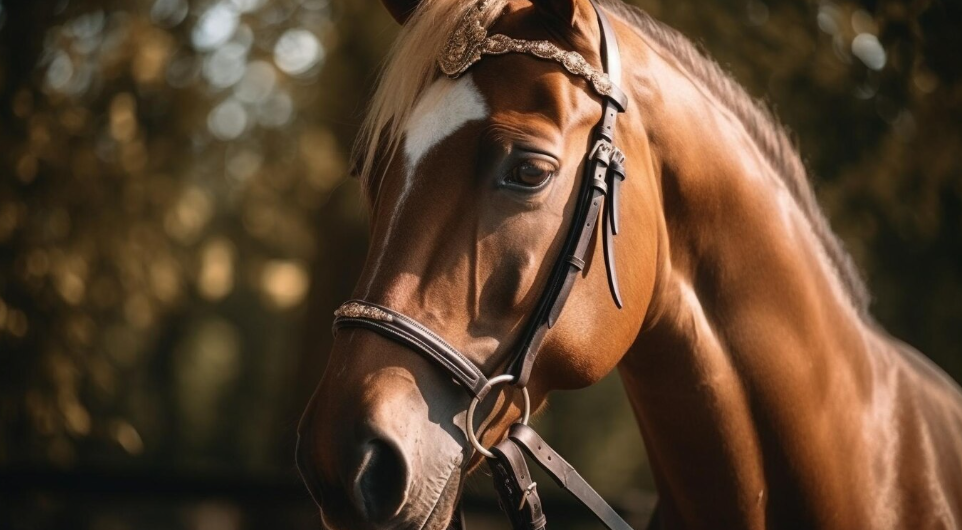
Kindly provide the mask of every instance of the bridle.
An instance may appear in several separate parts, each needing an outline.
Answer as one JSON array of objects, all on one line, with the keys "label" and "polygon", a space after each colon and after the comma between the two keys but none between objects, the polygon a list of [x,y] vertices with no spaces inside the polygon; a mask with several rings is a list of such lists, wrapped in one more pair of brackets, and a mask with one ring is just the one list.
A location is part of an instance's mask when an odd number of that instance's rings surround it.
[{"label": "bridle", "polygon": [[[482,22],[487,0],[467,9],[439,59],[440,70],[451,78],[459,76],[484,55],[524,53],[560,63],[567,71],[585,79],[602,100],[602,118],[593,131],[593,148],[588,152],[574,215],[558,259],[554,263],[547,284],[503,374],[489,378],[471,361],[429,328],[412,318],[387,307],[361,300],[348,301],[335,311],[334,333],[343,328],[367,329],[409,347],[434,362],[473,396],[466,420],[469,441],[488,459],[502,506],[516,530],[542,530],[546,523],[540,500],[525,461],[522,450],[589,509],[611,530],[631,530],[630,526],[527,424],[530,413],[530,401],[526,387],[538,352],[548,330],[555,325],[568,298],[576,278],[585,266],[585,256],[600,219],[603,225],[604,255],[609,287],[616,306],[622,307],[613,251],[613,238],[618,232],[618,196],[621,183],[625,178],[625,156],[613,143],[616,117],[627,107],[627,97],[618,86],[621,76],[620,56],[615,33],[603,11],[592,1],[601,29],[600,47],[603,70],[594,69],[578,52],[561,50],[549,41],[525,41],[498,34],[489,36]],[[481,445],[474,430],[473,419],[476,406],[498,384],[511,384],[522,390],[525,404],[521,421],[510,427],[507,438],[489,450]]]}]

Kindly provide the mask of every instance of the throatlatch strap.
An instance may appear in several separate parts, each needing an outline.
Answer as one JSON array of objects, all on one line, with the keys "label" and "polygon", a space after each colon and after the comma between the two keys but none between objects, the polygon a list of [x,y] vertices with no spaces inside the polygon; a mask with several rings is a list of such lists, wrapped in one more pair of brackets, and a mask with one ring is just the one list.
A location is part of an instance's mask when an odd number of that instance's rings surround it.
[{"label": "throatlatch strap", "polygon": [[603,232],[604,254],[609,288],[616,305],[620,310],[623,306],[618,280],[614,250],[614,237],[618,232],[618,205],[621,183],[625,178],[624,155],[619,149],[615,148],[612,154],[607,170],[608,193],[606,197],[605,208],[603,215]]}]

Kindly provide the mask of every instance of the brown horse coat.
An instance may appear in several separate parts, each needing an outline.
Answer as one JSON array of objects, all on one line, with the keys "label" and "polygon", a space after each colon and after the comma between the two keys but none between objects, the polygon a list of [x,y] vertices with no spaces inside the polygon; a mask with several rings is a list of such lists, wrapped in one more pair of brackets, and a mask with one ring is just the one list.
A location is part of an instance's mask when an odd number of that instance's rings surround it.
[{"label": "brown horse coat", "polygon": [[[549,335],[528,386],[539,405],[550,390],[590,385],[618,366],[645,442],[660,497],[661,528],[954,528],[962,524],[962,394],[954,382],[914,350],[886,334],[868,317],[860,281],[818,210],[801,163],[785,134],[727,77],[683,39],[636,10],[609,0],[601,3],[613,18],[621,45],[630,110],[619,119],[617,139],[629,162],[617,251],[625,308],[618,312],[609,298],[600,246],[596,246],[559,322]],[[451,0],[427,0],[407,21],[372,106],[363,174],[372,216],[371,251],[355,295],[413,316],[433,328],[491,374],[503,364],[543,286],[568,224],[591,127],[598,121],[599,104],[583,80],[568,75],[556,64],[517,54],[484,58],[459,80],[438,79],[433,60],[464,3]],[[462,433],[467,396],[424,359],[367,331],[353,330],[338,334],[326,373],[302,420],[299,463],[331,529],[397,528],[442,529],[450,519],[465,471],[479,461]],[[492,30],[518,38],[547,39],[598,64],[596,18],[587,0],[490,1]],[[536,159],[553,174],[541,191],[519,192],[499,185],[521,162]],[[497,441],[518,415],[517,405],[502,395],[486,426],[485,444]],[[409,13],[411,2],[389,2],[397,13]]]}]

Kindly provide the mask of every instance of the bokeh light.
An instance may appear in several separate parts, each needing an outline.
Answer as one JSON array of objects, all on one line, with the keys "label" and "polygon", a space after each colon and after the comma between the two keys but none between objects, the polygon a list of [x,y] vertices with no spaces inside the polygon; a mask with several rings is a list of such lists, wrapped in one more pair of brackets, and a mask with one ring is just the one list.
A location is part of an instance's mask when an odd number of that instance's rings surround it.
[{"label": "bokeh light", "polygon": [[150,11],[150,20],[155,24],[162,27],[172,27],[177,25],[183,21],[187,16],[189,11],[189,6],[186,0],[155,0]]},{"label": "bokeh light", "polygon": [[292,75],[301,75],[308,71],[323,59],[323,48],[315,35],[309,31],[302,29],[292,29],[285,32],[276,43],[274,50],[274,61],[282,71]]},{"label": "bokeh light", "polygon": [[213,109],[212,109],[208,118],[208,127],[213,135],[222,140],[232,140],[243,134],[247,127],[248,123],[248,115],[246,110],[241,103],[234,99],[230,98],[221,103]]},{"label": "bokeh light", "polygon": [[875,35],[864,33],[860,33],[852,40],[852,53],[862,61],[867,66],[873,70],[880,70],[886,65],[886,54],[884,49]]},{"label": "bokeh light", "polygon": [[203,69],[205,77],[212,87],[225,88],[234,84],[244,76],[246,69],[247,50],[244,46],[236,42],[232,42],[220,47],[206,58]]},{"label": "bokeh light", "polygon": [[207,10],[200,18],[192,33],[192,41],[195,47],[200,50],[211,50],[227,42],[233,35],[239,25],[239,13],[230,3],[219,2]]}]

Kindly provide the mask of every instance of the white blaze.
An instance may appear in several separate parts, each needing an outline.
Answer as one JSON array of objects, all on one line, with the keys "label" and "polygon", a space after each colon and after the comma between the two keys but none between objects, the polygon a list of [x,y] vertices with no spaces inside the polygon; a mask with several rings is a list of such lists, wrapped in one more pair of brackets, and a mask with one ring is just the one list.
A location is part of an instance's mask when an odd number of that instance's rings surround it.
[{"label": "white blaze", "polygon": [[[395,202],[385,237],[385,243],[390,238],[402,207],[412,187],[416,169],[423,157],[435,146],[470,121],[485,119],[489,113],[487,105],[472,78],[470,74],[455,80],[444,77],[438,79],[426,89],[419,99],[404,128],[405,139],[403,148],[407,170],[399,197]],[[373,281],[377,274],[387,245],[383,244],[377,257],[365,291],[369,292]]]},{"label": "white blaze", "polygon": [[421,96],[405,127],[405,138],[404,151],[409,172],[408,180],[422,158],[434,146],[470,121],[482,119],[488,117],[488,109],[470,74],[455,80],[444,77],[437,79]]}]

